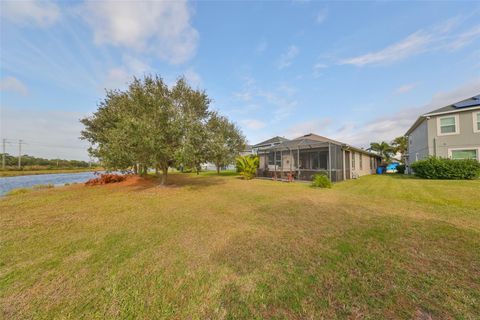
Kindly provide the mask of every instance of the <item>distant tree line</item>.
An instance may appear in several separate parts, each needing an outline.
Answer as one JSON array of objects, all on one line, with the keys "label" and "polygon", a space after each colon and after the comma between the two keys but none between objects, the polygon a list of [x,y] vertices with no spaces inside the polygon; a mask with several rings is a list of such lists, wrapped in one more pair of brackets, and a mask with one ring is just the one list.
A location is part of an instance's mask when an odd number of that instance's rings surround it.
[{"label": "distant tree line", "polygon": [[[22,155],[21,159],[21,163],[22,167],[27,166],[39,166],[49,168],[84,168],[89,167],[89,163],[85,161],[74,160],[56,159],[48,159],[36,157],[28,155]],[[7,153],[5,155],[5,163],[6,167],[12,167],[16,168],[18,164],[18,156],[14,156]]]},{"label": "distant tree line", "polygon": [[80,120],[85,127],[80,136],[91,143],[89,153],[100,160],[107,169],[119,170],[132,169],[138,174],[145,174],[150,167],[162,172],[161,184],[166,184],[169,167],[188,167],[198,172],[202,164],[208,162],[215,163],[218,172],[221,167],[234,163],[235,157],[245,148],[245,138],[237,126],[225,117],[210,109],[211,100],[205,92],[191,88],[183,77],[170,87],[158,76],[146,76],[141,79],[135,77],[126,90],[107,90],[105,99],[100,102],[98,109],[92,116]]}]

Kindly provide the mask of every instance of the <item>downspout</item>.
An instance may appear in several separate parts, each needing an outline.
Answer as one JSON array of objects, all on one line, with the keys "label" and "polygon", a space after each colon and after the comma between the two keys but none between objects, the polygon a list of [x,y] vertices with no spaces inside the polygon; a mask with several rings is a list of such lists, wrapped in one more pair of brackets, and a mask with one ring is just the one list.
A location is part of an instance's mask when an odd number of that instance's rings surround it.
[{"label": "downspout", "polygon": [[330,181],[332,179],[331,174],[331,145],[329,141],[328,143],[329,156],[328,161],[328,169],[329,177]]},{"label": "downspout", "polygon": [[277,175],[276,170],[277,172],[276,157],[276,149],[274,149],[274,179],[276,180]]},{"label": "downspout", "polygon": [[300,178],[300,165],[299,152],[299,148],[297,145],[297,164],[298,176],[298,180],[302,180]]}]

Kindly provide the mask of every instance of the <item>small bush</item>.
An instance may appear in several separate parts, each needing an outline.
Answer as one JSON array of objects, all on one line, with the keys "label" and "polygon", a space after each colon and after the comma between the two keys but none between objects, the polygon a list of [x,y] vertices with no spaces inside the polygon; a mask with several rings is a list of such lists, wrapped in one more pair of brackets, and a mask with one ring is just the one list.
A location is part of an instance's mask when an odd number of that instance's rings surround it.
[{"label": "small bush", "polygon": [[313,180],[311,185],[312,187],[325,188],[332,188],[332,184],[330,180],[327,175],[321,174],[316,174],[315,176],[314,174]]},{"label": "small bush", "polygon": [[403,174],[405,173],[405,169],[406,169],[405,165],[398,165],[396,169],[397,171],[397,173]]},{"label": "small bush", "polygon": [[86,182],[85,181],[85,185],[90,186],[107,184],[121,182],[125,180],[127,176],[115,174],[101,174],[100,177],[91,179]]},{"label": "small bush", "polygon": [[259,165],[259,160],[258,156],[253,155],[249,155],[247,156],[242,156],[237,158],[236,161],[236,169],[239,174],[246,180],[248,180],[252,179],[256,176],[256,172]]},{"label": "small bush", "polygon": [[474,159],[455,160],[443,158],[431,157],[424,160],[420,160],[413,163],[411,167],[414,171],[416,176],[427,179],[474,179],[480,177],[480,163]]}]

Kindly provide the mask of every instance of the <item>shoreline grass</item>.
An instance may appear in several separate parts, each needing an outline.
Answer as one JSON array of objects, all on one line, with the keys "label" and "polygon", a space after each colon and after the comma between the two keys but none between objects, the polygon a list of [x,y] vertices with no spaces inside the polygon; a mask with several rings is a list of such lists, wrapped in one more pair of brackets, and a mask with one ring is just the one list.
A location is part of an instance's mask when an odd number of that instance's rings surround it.
[{"label": "shoreline grass", "polygon": [[294,319],[394,318],[399,319],[474,319],[480,316],[480,200],[478,196],[480,181],[433,181],[385,176],[369,176],[336,184],[332,189],[314,189],[303,183],[283,183],[265,180],[246,181],[234,176],[202,174],[171,174],[167,187],[160,187],[156,179],[91,187],[80,185],[38,191],[15,197],[7,197],[0,202],[0,243],[0,306],[6,318],[87,318]]},{"label": "shoreline grass", "polygon": [[0,170],[0,177],[8,177],[28,175],[52,174],[69,173],[74,173],[87,172],[103,170],[103,168],[78,168],[76,169],[51,169],[29,170]]}]

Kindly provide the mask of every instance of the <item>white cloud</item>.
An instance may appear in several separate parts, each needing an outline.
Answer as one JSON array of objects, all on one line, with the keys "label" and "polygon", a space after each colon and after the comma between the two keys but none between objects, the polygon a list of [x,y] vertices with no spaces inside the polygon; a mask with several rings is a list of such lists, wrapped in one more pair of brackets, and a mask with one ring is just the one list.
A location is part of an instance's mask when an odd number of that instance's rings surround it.
[{"label": "white cloud", "polygon": [[323,23],[326,19],[328,15],[328,9],[326,8],[322,8],[317,14],[316,18],[316,22],[319,24]]},{"label": "white cloud", "polygon": [[366,54],[355,57],[342,60],[339,64],[349,64],[358,66],[362,66],[370,64],[378,64],[389,63],[401,60],[413,55],[420,53],[426,50],[432,41],[432,35],[429,34],[422,31],[417,31],[404,39],[379,51]]},{"label": "white cloud", "polygon": [[332,123],[332,119],[328,118],[323,118],[321,119],[311,120],[298,123],[292,126],[287,129],[287,134],[289,138],[294,138],[310,133],[314,133],[322,135],[322,134],[326,134],[329,130]]},{"label": "white cloud", "polygon": [[101,85],[101,89],[122,89],[126,87],[128,83],[132,81],[134,76],[141,77],[151,71],[151,67],[146,63],[139,59],[133,56],[129,55],[123,55],[123,64],[109,69]]},{"label": "white cloud", "polygon": [[290,66],[292,63],[294,59],[299,53],[299,49],[295,45],[291,45],[287,50],[286,52],[281,55],[277,63],[278,70],[279,69],[283,69]]},{"label": "white cloud", "polygon": [[477,94],[480,87],[480,78],[466,83],[461,86],[449,91],[444,91],[434,94],[430,102],[422,106],[403,109],[391,116],[381,117],[365,123],[346,123],[340,128],[331,132],[331,137],[340,141],[355,145],[367,147],[370,142],[379,141],[389,141],[398,136],[402,136],[406,132],[419,116],[428,112],[451,104],[473,96]]},{"label": "white cloud", "polygon": [[195,55],[199,36],[198,32],[191,24],[191,18],[192,12],[186,1],[144,1],[140,2],[128,1],[87,1],[82,11],[83,16],[89,25],[93,28],[95,43],[100,44],[108,44],[139,52],[154,53],[160,58],[173,64],[179,64],[187,61]]},{"label": "white cloud", "polygon": [[240,123],[249,129],[256,130],[263,128],[266,126],[266,123],[260,120],[254,119],[245,119],[247,120],[242,120]]},{"label": "white cloud", "polygon": [[348,64],[358,66],[387,64],[399,61],[418,54],[447,48],[453,50],[466,46],[476,40],[480,35],[480,26],[476,26],[469,30],[460,34],[452,32],[458,24],[459,18],[453,18],[440,25],[427,29],[422,29],[415,32],[403,39],[378,51],[341,60],[338,64]]},{"label": "white cloud", "polygon": [[197,88],[201,86],[202,82],[201,76],[192,68],[188,68],[185,72],[184,75],[188,83],[193,87]]},{"label": "white cloud", "polygon": [[129,82],[133,80],[133,75],[127,71],[128,70],[124,67],[117,67],[113,68],[108,71],[104,81],[101,89],[122,89],[126,87]]},{"label": "white cloud", "polygon": [[264,112],[269,112],[272,116],[269,122],[273,122],[281,120],[290,115],[298,105],[298,102],[295,98],[295,96],[297,89],[285,83],[275,86],[277,87],[267,89],[259,87],[254,79],[250,77],[247,77],[242,91],[233,94],[235,98],[245,104],[242,108],[236,108],[231,111],[241,114],[243,113],[256,111],[260,109]]},{"label": "white cloud", "polygon": [[[49,110],[34,108],[22,109],[2,107],[2,115],[0,118],[1,136],[13,141],[17,141],[21,138],[25,143],[22,147],[22,153],[47,158],[58,158],[85,160],[89,159],[87,151],[88,143],[79,139],[80,133],[83,127],[79,120],[86,115],[75,112],[67,112],[59,110]],[[17,154],[17,145],[11,145],[7,144],[7,153],[13,154]]]},{"label": "white cloud", "polygon": [[408,84],[403,85],[399,87],[395,90],[396,95],[397,94],[401,94],[406,93],[414,89],[418,84],[416,83],[410,83]]},{"label": "white cloud", "polygon": [[457,50],[466,46],[474,41],[478,38],[480,37],[480,25],[478,25],[467,31],[462,33],[457,37],[451,41],[447,44],[447,47],[452,50]]},{"label": "white cloud", "polygon": [[328,68],[328,66],[326,64],[318,63],[313,66],[313,76],[316,78],[320,77],[324,69]]},{"label": "white cloud", "polygon": [[54,2],[50,1],[1,1],[0,8],[1,17],[20,25],[25,25],[32,24],[44,27],[50,26],[56,22],[60,17],[60,9]]},{"label": "white cloud", "polygon": [[8,76],[10,77],[1,78],[0,83],[0,91],[9,91],[18,93],[22,95],[26,95],[28,94],[28,90],[24,83],[17,79],[17,78]]}]

